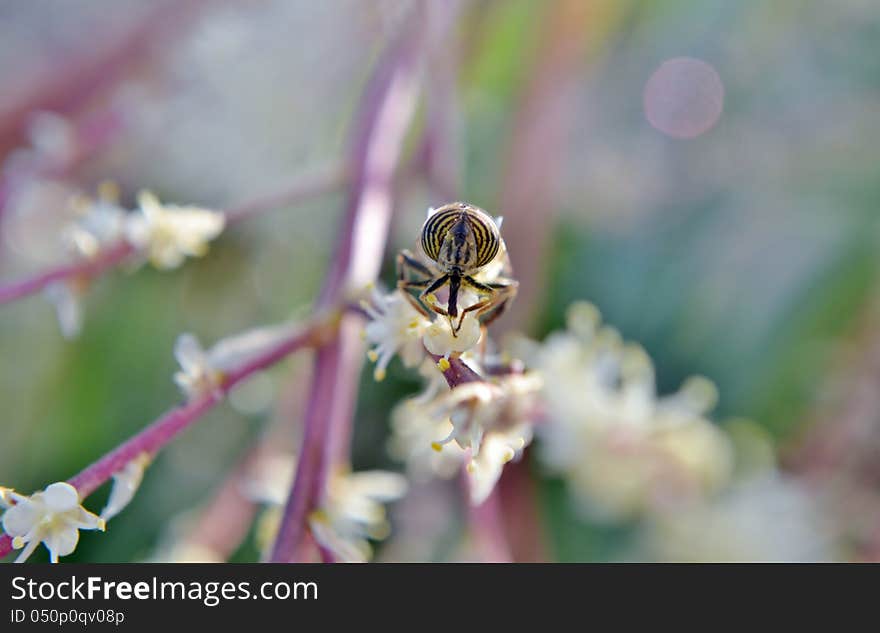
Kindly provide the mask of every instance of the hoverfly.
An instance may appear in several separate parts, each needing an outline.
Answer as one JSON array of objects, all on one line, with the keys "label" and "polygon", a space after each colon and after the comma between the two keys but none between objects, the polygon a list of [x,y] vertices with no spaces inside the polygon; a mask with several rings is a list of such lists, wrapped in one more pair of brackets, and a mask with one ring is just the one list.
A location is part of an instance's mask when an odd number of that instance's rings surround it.
[{"label": "hoverfly", "polygon": [[[406,249],[397,256],[398,285],[415,308],[427,316],[435,313],[448,318],[454,334],[458,333],[467,314],[473,311],[483,326],[487,325],[500,316],[516,293],[518,283],[507,276],[510,272],[505,244],[500,235],[499,224],[482,209],[464,202],[455,202],[441,207],[430,213],[421,230],[420,245],[427,260],[422,262]],[[446,291],[445,306],[435,295],[442,290]],[[496,265],[500,270],[489,270]]]}]

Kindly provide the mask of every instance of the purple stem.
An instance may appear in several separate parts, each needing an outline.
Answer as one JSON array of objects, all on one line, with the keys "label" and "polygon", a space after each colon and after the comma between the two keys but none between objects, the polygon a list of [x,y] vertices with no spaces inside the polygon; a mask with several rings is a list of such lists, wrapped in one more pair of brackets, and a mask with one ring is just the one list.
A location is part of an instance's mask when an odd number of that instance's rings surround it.
[{"label": "purple stem", "polygon": [[278,537],[274,545],[271,560],[276,563],[290,561],[303,536],[306,521],[315,497],[323,456],[323,442],[326,432],[325,422],[334,396],[333,392],[338,363],[338,340],[335,340],[317,351],[314,363],[314,373],[307,402],[304,434],[301,448],[298,455],[295,478],[287,504]]},{"label": "purple stem", "polygon": [[[512,562],[512,556],[505,529],[499,489],[497,485],[486,500],[478,506],[470,506],[469,513],[471,532],[477,549],[483,558],[483,562]],[[465,486],[469,485],[466,474],[463,474]]]},{"label": "purple stem", "polygon": [[[385,248],[392,209],[393,180],[418,97],[418,73],[420,65],[420,29],[407,25],[400,39],[390,47],[366,86],[355,123],[348,162],[351,179],[342,232],[326,279],[317,303],[318,309],[344,302],[351,292],[360,290],[377,277]],[[305,429],[294,484],[291,490],[271,557],[272,562],[290,562],[299,555],[309,513],[321,503],[331,471],[343,461],[348,449],[351,425],[363,352],[357,316],[350,314],[343,317],[336,338],[316,355],[313,380],[304,422]]]},{"label": "purple stem", "polygon": [[[93,258],[56,267],[39,274],[0,287],[0,305],[37,293],[52,283],[72,278],[93,278],[122,263],[136,251],[135,246],[122,239]],[[230,209],[225,212],[228,224],[233,225],[266,211],[300,202],[328,192],[338,187],[343,180],[339,172],[328,171],[301,180],[289,188]]]},{"label": "purple stem", "polygon": [[[449,387],[454,388],[464,383],[484,380],[482,377],[458,357],[452,357],[448,359],[449,367],[443,373]],[[435,362],[438,362],[444,357],[433,354],[429,354]]]},{"label": "purple stem", "polygon": [[[222,384],[218,390],[205,394],[186,404],[171,410],[125,442],[96,461],[67,481],[77,489],[81,500],[88,496],[128,463],[143,453],[154,454],[221,401],[234,387],[255,373],[278,362],[290,354],[306,346],[319,344],[333,327],[326,323],[318,322],[284,339],[273,347],[226,374]],[[11,540],[6,534],[0,537],[0,558],[11,551]]]},{"label": "purple stem", "polygon": [[135,247],[126,241],[119,241],[93,258],[57,267],[31,277],[0,287],[0,304],[4,304],[39,292],[54,282],[77,278],[92,278],[111,268],[120,264],[135,252]]}]

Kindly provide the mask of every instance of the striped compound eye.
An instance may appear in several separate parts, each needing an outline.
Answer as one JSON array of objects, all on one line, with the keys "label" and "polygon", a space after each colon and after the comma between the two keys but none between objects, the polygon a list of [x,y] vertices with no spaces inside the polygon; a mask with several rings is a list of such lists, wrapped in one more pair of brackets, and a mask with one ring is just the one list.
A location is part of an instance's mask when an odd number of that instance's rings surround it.
[{"label": "striped compound eye", "polygon": [[446,270],[457,268],[463,271],[473,271],[486,265],[494,259],[500,248],[501,239],[496,223],[485,211],[469,204],[459,202],[446,205],[437,210],[426,220],[421,233],[421,244],[426,255]]}]

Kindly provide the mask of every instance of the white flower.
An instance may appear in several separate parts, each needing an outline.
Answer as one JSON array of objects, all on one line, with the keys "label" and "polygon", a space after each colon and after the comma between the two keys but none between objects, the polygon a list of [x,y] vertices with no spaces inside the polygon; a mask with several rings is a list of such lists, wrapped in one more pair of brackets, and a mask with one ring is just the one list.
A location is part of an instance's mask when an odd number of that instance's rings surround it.
[{"label": "white flower", "polygon": [[534,373],[505,375],[490,381],[475,381],[462,384],[426,403],[418,397],[407,400],[396,408],[392,416],[393,433],[389,446],[392,456],[407,461],[409,469],[417,475],[431,473],[445,477],[452,476],[462,463],[466,463],[471,485],[471,503],[478,505],[487,498],[501,474],[504,464],[517,457],[532,440],[532,425],[541,383],[540,377]]},{"label": "white flower", "polygon": [[[388,451],[393,458],[406,463],[411,476],[422,482],[432,476],[450,478],[457,474],[467,458],[467,452],[456,443],[440,446],[438,439],[450,436],[455,429],[448,417],[440,417],[433,414],[418,397],[405,400],[394,408],[391,418],[392,435],[389,440]],[[432,369],[435,374],[442,376],[431,363]]]},{"label": "white flower", "polygon": [[568,330],[551,335],[543,345],[524,345],[532,367],[544,376],[543,399],[547,420],[539,428],[543,461],[555,471],[564,474],[583,508],[597,518],[614,520],[632,517],[645,510],[657,510],[711,493],[726,483],[732,468],[732,448],[726,435],[705,417],[718,398],[714,387],[706,378],[689,378],[677,393],[663,397],[657,396],[653,363],[641,347],[624,343],[615,329],[601,326],[598,310],[588,304],[575,304],[569,309]]},{"label": "white flower", "polygon": [[448,416],[454,427],[453,432],[437,444],[443,445],[454,439],[461,448],[471,449],[473,459],[479,455],[483,436],[491,430],[518,428],[522,422],[531,422],[534,415],[537,397],[542,384],[541,378],[534,372],[523,374],[512,374],[503,376],[492,382],[478,381],[468,382],[456,387],[437,400],[437,413]]},{"label": "white flower", "polygon": [[125,236],[127,211],[118,204],[118,190],[114,184],[107,182],[100,185],[98,199],[83,197],[75,200],[74,207],[78,217],[64,232],[64,236],[78,254],[88,258],[94,257],[108,246],[116,243]]},{"label": "white flower", "polygon": [[114,481],[110,495],[106,504],[100,515],[101,519],[108,521],[120,513],[132,500],[143,479],[144,472],[151,459],[147,453],[142,453],[123,467],[123,469],[112,475]]},{"label": "white flower", "polygon": [[214,394],[219,398],[224,376],[223,372],[213,365],[208,353],[204,350],[196,337],[187,333],[179,336],[174,346],[174,355],[181,368],[174,376],[174,381],[190,402],[208,394]]},{"label": "white flower", "polygon": [[312,535],[319,544],[330,550],[339,562],[367,562],[373,553],[367,539],[382,540],[388,536],[390,529],[383,504],[396,500],[405,494],[407,487],[406,479],[399,474],[381,471],[365,471],[357,473],[334,475],[330,480],[324,505],[309,516],[309,524]]},{"label": "white flower", "polygon": [[387,366],[395,354],[399,354],[404,366],[413,367],[419,364],[424,357],[424,350],[422,346],[422,337],[431,322],[410,304],[400,291],[396,290],[384,295],[373,288],[371,296],[372,304],[365,301],[361,304],[371,320],[365,328],[365,338],[373,346],[368,353],[369,358],[376,363],[374,377],[378,382],[384,379]]},{"label": "white flower", "polygon": [[449,318],[437,316],[424,332],[424,346],[430,353],[448,359],[451,354],[459,354],[469,351],[477,345],[482,335],[482,329],[478,319],[472,311],[464,315],[461,327],[457,333],[453,333]]},{"label": "white flower", "polygon": [[196,337],[188,333],[180,335],[175,343],[174,354],[181,368],[174,376],[174,381],[189,400],[209,394],[220,396],[226,372],[237,368],[265,352],[295,332],[295,326],[291,324],[280,325],[253,329],[237,335],[220,340],[208,350],[204,350]]},{"label": "white flower", "polygon": [[501,390],[491,383],[480,381],[472,381],[456,387],[440,398],[435,405],[434,414],[437,418],[447,417],[452,425],[452,430],[446,437],[435,442],[434,449],[440,451],[445,444],[453,441],[463,449],[471,449],[473,455],[478,455],[483,435],[488,427],[495,422],[497,414],[496,404],[501,398]]},{"label": "white flower", "polygon": [[58,557],[68,555],[73,552],[78,542],[80,529],[106,529],[104,520],[84,509],[80,504],[78,493],[74,487],[64,482],[59,482],[50,485],[44,490],[29,496],[20,495],[6,489],[4,503],[11,501],[15,504],[5,510],[2,521],[3,529],[12,539],[13,549],[24,549],[15,562],[22,562],[27,559],[41,542],[49,549],[51,562],[58,562]]},{"label": "white flower", "polygon": [[85,290],[86,283],[76,278],[53,282],[44,288],[43,292],[45,297],[54,307],[61,332],[63,337],[68,340],[76,338],[81,333],[83,318],[81,300]]},{"label": "white flower", "polygon": [[485,435],[478,455],[469,461],[467,465],[470,499],[472,505],[479,505],[488,498],[501,475],[505,464],[515,459],[530,442],[532,438],[532,424],[523,422],[506,429],[502,429],[491,431]]},{"label": "white flower", "polygon": [[160,269],[171,269],[180,266],[187,257],[203,256],[208,250],[208,243],[221,233],[225,225],[225,216],[221,213],[197,207],[184,207],[173,205],[162,205],[156,196],[148,192],[141,192],[138,198],[140,213],[129,217],[126,227],[127,236],[130,242],[138,248],[145,250],[152,264]]}]

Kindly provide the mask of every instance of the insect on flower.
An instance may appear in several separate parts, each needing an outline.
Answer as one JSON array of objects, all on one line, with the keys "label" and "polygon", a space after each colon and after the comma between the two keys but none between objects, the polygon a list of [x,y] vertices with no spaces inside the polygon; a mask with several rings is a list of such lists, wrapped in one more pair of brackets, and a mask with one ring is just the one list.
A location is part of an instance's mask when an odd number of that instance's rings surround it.
[{"label": "insect on flower", "polygon": [[[484,327],[500,316],[516,293],[517,282],[501,274],[510,274],[506,248],[500,235],[499,224],[482,209],[464,202],[455,202],[443,206],[430,213],[421,230],[420,244],[429,261],[422,262],[405,249],[397,257],[398,288],[403,291],[414,307],[429,317],[432,312],[448,318],[453,334],[457,334],[467,314],[473,312]],[[434,294],[442,289],[448,290],[445,308]],[[500,274],[495,275],[487,274],[490,265],[501,262]]]}]

